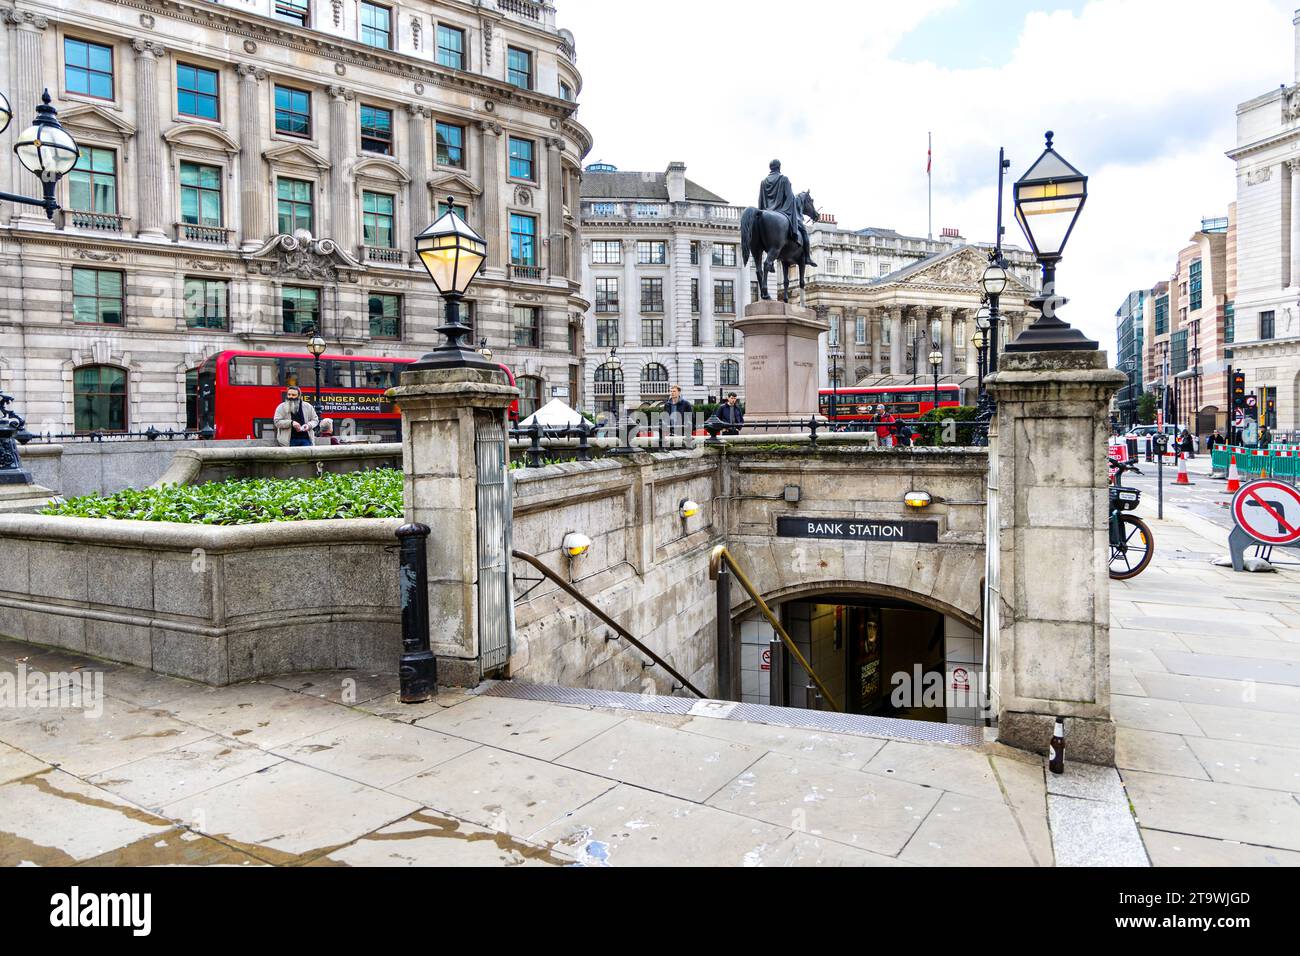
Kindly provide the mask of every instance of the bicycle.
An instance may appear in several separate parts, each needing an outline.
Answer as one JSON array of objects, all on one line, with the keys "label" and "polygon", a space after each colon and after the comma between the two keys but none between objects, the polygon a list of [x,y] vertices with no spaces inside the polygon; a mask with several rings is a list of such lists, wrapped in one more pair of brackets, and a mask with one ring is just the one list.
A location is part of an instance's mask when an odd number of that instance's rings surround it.
[{"label": "bicycle", "polygon": [[1154,554],[1154,536],[1147,524],[1131,512],[1139,506],[1142,492],[1134,488],[1127,488],[1122,485],[1122,477],[1125,472],[1143,474],[1136,466],[1110,458],[1110,464],[1114,470],[1109,499],[1110,503],[1109,531],[1110,545],[1109,575],[1112,580],[1128,580],[1142,573],[1149,566]]}]

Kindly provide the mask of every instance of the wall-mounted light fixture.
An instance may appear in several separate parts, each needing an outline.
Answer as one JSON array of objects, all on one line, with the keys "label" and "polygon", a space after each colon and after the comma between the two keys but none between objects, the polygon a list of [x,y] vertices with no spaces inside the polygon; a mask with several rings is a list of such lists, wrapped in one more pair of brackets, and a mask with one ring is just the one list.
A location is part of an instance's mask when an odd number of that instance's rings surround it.
[{"label": "wall-mounted light fixture", "polygon": [[932,503],[932,496],[926,492],[916,490],[907,492],[904,498],[904,502],[907,507],[919,510],[926,508]]},{"label": "wall-mounted light fixture", "polygon": [[684,521],[699,514],[701,507],[698,502],[688,498],[681,500],[679,507],[679,515]]},{"label": "wall-mounted light fixture", "polygon": [[569,532],[563,539],[562,549],[568,557],[572,559],[586,555],[589,551],[592,543],[590,538],[578,532]]}]

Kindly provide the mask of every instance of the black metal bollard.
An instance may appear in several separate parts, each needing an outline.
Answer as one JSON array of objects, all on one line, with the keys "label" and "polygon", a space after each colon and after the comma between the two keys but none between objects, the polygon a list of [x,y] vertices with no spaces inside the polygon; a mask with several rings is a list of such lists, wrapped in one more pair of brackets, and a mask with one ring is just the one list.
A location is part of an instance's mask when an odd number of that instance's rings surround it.
[{"label": "black metal bollard", "polygon": [[403,648],[399,669],[401,702],[407,704],[423,703],[436,695],[437,661],[430,648],[428,605],[426,544],[432,530],[427,526],[417,523],[403,525],[396,533],[400,543],[400,564],[399,577],[402,618]]},{"label": "black metal bollard", "polygon": [[579,442],[577,452],[577,462],[592,462],[591,449],[589,441],[594,426],[585,419],[571,431],[576,431]]},{"label": "black metal bollard", "polygon": [[543,450],[541,446],[542,429],[539,422],[534,420],[530,426],[529,431],[531,443],[527,451],[527,468],[543,468]]}]

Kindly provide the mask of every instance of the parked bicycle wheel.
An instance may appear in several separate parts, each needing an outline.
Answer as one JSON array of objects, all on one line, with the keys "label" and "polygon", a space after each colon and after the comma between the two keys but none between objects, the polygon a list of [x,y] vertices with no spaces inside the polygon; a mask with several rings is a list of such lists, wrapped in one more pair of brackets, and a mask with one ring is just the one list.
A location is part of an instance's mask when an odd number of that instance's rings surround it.
[{"label": "parked bicycle wheel", "polygon": [[1145,522],[1131,514],[1122,514],[1120,518],[1123,547],[1111,546],[1109,573],[1112,580],[1126,580],[1135,577],[1144,571],[1151,561],[1154,554],[1154,536]]}]

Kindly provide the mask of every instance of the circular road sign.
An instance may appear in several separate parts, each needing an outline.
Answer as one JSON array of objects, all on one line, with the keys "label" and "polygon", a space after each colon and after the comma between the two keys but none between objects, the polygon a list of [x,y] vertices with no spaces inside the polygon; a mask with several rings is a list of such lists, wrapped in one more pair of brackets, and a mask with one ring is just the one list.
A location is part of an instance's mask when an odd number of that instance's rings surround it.
[{"label": "circular road sign", "polygon": [[1270,545],[1292,545],[1300,543],[1300,491],[1285,483],[1267,479],[1252,482],[1243,486],[1234,499],[1232,509],[1235,522],[1256,540]]}]

